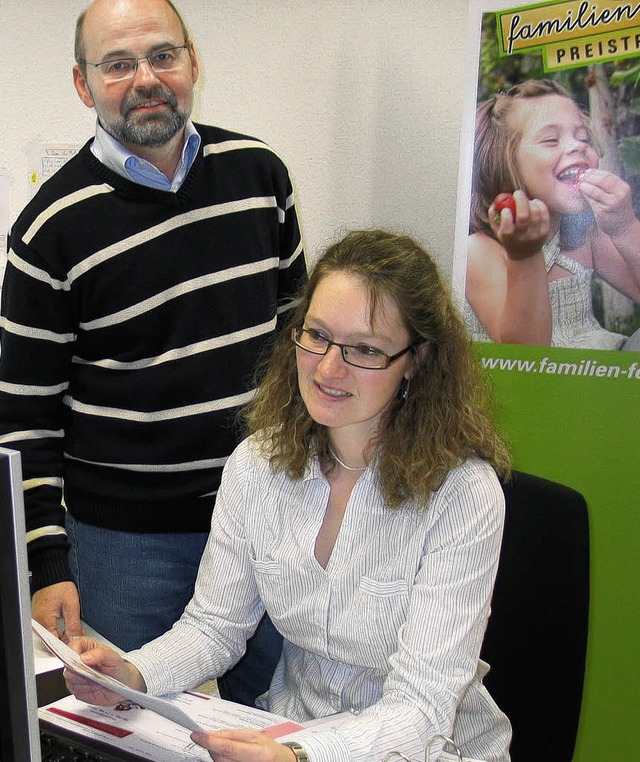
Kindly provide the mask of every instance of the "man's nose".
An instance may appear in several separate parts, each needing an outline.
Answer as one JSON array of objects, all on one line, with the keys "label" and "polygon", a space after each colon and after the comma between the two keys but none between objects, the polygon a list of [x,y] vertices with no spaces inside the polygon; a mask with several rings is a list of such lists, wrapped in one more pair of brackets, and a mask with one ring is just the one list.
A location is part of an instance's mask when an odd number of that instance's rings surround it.
[{"label": "man's nose", "polygon": [[138,60],[136,69],[134,73],[134,80],[137,82],[146,83],[152,81],[154,82],[158,80],[158,76],[147,58],[143,58]]}]

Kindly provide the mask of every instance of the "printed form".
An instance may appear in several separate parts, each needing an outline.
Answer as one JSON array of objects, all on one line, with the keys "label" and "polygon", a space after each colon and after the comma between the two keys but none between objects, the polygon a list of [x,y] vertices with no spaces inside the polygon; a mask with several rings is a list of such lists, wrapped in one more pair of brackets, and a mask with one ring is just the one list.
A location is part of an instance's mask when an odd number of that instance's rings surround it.
[{"label": "printed form", "polygon": [[160,697],[149,695],[131,688],[83,663],[77,654],[64,643],[32,619],[33,630],[41,638],[45,645],[66,667],[123,696],[123,700],[114,706],[107,707],[90,705],[69,696],[39,709],[39,718],[62,728],[158,762],[177,762],[184,759],[210,761],[209,753],[191,741],[190,731],[250,728],[263,732],[273,738],[287,735],[303,727],[284,717],[193,691],[185,691]]}]

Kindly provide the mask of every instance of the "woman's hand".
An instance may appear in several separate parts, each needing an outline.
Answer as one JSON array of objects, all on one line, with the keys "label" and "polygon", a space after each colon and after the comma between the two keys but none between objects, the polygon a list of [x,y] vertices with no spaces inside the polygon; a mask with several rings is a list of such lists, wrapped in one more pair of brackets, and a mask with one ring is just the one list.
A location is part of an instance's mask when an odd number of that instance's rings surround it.
[{"label": "woman's hand", "polygon": [[540,253],[550,233],[550,218],[547,206],[541,201],[537,199],[530,200],[522,190],[516,190],[513,195],[516,207],[515,219],[510,209],[507,208],[498,213],[493,203],[488,211],[491,227],[496,237],[505,249],[510,259],[515,260],[523,260]]},{"label": "woman's hand", "polygon": [[[111,677],[126,685],[146,693],[146,685],[141,675],[135,666],[126,660],[116,651],[104,645],[98,643],[90,637],[74,637],[69,642],[69,647],[77,653],[84,664],[97,670],[107,677]],[[117,691],[117,686],[110,690],[97,684],[89,678],[67,668],[63,673],[67,687],[78,699],[92,704],[103,705],[113,705],[123,698]]]},{"label": "woman's hand", "polygon": [[292,750],[278,743],[267,736],[255,730],[223,730],[212,732],[195,732],[191,734],[191,739],[196,743],[207,750],[216,762],[295,762],[295,755]]}]

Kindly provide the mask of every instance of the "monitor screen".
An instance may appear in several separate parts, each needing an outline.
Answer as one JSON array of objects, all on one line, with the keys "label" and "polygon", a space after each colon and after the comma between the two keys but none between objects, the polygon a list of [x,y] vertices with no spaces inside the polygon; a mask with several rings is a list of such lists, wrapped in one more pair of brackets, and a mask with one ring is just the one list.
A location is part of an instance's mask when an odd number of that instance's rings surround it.
[{"label": "monitor screen", "polygon": [[21,460],[18,452],[0,448],[0,742],[0,762],[37,762],[41,761],[37,707],[37,698],[31,627],[30,598],[26,545]]}]

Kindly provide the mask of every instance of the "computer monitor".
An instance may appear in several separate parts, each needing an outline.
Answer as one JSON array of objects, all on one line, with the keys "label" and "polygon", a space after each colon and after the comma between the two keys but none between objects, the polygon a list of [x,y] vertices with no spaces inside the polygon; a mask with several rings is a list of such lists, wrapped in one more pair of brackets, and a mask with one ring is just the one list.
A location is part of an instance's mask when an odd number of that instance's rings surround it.
[{"label": "computer monitor", "polygon": [[0,448],[0,702],[0,762],[41,762],[37,708],[37,697],[31,625],[30,602],[22,478],[21,458],[18,452]]}]

